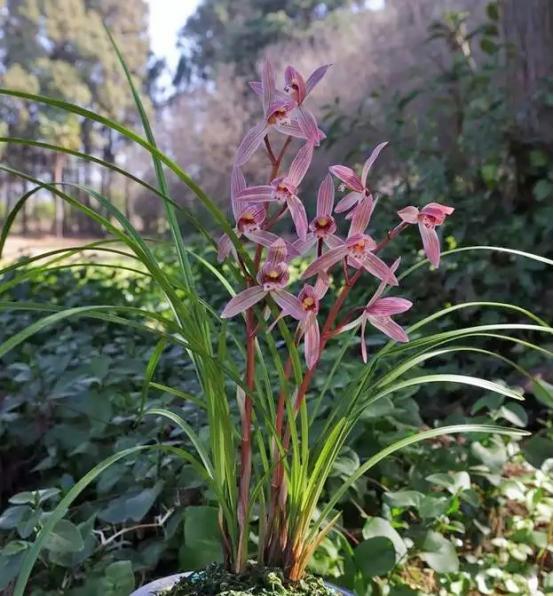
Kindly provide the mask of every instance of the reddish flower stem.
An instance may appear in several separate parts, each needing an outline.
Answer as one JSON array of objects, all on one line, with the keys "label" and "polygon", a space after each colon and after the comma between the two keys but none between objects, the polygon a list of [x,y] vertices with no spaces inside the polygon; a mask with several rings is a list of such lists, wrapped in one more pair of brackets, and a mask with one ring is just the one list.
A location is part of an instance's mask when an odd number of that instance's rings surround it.
[{"label": "reddish flower stem", "polygon": [[[246,364],[245,379],[246,391],[243,407],[241,411],[241,439],[239,493],[237,514],[239,526],[239,539],[235,569],[237,573],[243,570],[246,563],[247,555],[249,504],[249,497],[252,469],[252,446],[251,442],[252,430],[253,393],[255,385],[256,332],[257,328],[253,308],[246,310]],[[264,140],[272,166],[270,177],[270,183],[277,175],[286,150],[292,138],[288,137],[284,143],[279,155],[275,157],[267,135]],[[263,248],[258,244],[255,255],[254,262],[255,274],[259,268]],[[246,284],[250,287],[255,280],[248,278]]]}]

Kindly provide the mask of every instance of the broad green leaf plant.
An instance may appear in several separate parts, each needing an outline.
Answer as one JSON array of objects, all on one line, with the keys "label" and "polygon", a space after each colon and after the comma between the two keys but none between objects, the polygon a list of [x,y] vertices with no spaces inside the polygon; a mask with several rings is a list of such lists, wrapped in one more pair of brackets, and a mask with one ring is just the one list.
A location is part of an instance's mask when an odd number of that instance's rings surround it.
[{"label": "broad green leaf plant", "polygon": [[[0,308],[36,312],[40,315],[34,322],[0,344],[0,358],[38,332],[71,318],[90,317],[150,333],[157,343],[145,371],[144,390],[140,396],[139,417],[157,416],[180,428],[187,439],[186,448],[172,444],[143,444],[117,452],[96,466],[68,491],[43,525],[32,547],[26,552],[14,593],[22,596],[41,549],[62,530],[64,517],[78,496],[109,467],[132,454],[154,450],[173,453],[193,468],[210,490],[218,504],[218,523],[225,566],[239,573],[253,557],[261,564],[281,567],[291,582],[301,579],[312,556],[341,515],[336,506],[354,484],[384,458],[413,443],[453,433],[526,434],[520,430],[485,424],[464,424],[432,428],[402,437],[362,463],[328,500],[322,501],[326,481],[353,428],[369,405],[409,387],[424,390],[428,383],[467,385],[521,401],[522,394],[491,380],[460,374],[428,374],[413,376],[413,369],[426,362],[468,351],[499,359],[529,378],[533,378],[515,362],[474,345],[477,340],[493,337],[550,356],[540,344],[541,337],[553,331],[540,317],[518,306],[490,301],[451,305],[403,329],[391,318],[413,307],[410,301],[385,294],[428,261],[421,261],[401,273],[399,259],[388,265],[376,253],[414,225],[418,226],[427,259],[437,268],[441,257],[438,231],[446,216],[456,217],[452,208],[434,202],[420,209],[408,206],[399,211],[400,223],[376,241],[365,231],[378,205],[366,180],[385,143],[374,148],[359,177],[349,166],[333,165],[319,187],[316,213],[310,223],[298,190],[315,150],[326,137],[304,102],[330,66],[321,66],[305,80],[293,67],[286,68],[284,89],[278,89],[270,62],[263,62],[262,81],[250,84],[263,103],[263,119],[247,132],[237,151],[231,179],[231,203],[235,224],[174,160],[159,149],[136,86],[112,36],[107,32],[120,62],[143,125],[143,136],[114,120],[60,99],[2,88],[0,95],[46,106],[103,125],[150,154],[158,183],[151,185],[128,170],[84,153],[43,141],[4,137],[0,141],[67,154],[109,169],[142,186],[164,205],[179,274],[170,276],[157,262],[151,245],[105,194],[79,184],[46,182],[2,164],[0,170],[26,181],[28,188],[8,214],[0,234],[0,252],[19,212],[31,196],[44,188],[104,228],[109,238],[70,248],[53,250],[1,268],[0,292],[4,292],[36,274],[63,266],[73,255],[97,251],[119,258],[113,265],[150,278],[168,307],[167,314],[127,306],[85,305],[70,308],[27,302],[0,302]],[[209,429],[208,438],[199,435],[195,427],[176,412],[160,408],[148,409],[148,394],[161,353],[169,345],[179,345],[193,365],[200,389],[196,395],[165,387],[205,411]],[[225,272],[194,253],[185,243],[179,224],[186,219],[208,243],[215,244],[205,223],[171,197],[165,173],[170,172],[190,189],[222,235],[216,244]],[[430,333],[428,325],[454,311],[468,308],[495,309],[518,316],[518,322],[479,324]],[[363,364],[338,403],[322,417],[322,403],[342,362],[350,356],[353,336],[360,329]],[[231,298],[221,314],[200,291],[191,266],[192,258],[222,286]],[[270,159],[266,181],[248,187],[241,169],[262,145]],[[289,263],[314,251],[302,278],[316,278],[297,293],[289,292]],[[551,265],[547,259],[513,249],[475,245],[441,253],[450,260],[462,251],[499,251]],[[345,310],[350,291],[356,284],[376,285],[366,305]],[[368,324],[392,340],[370,354],[363,333]],[[271,228],[290,213],[297,238],[279,237]],[[331,341],[341,345],[329,371],[321,363],[321,353]],[[286,153],[296,142],[301,144],[286,173],[281,171]],[[351,230],[343,238],[334,215],[345,214]],[[335,205],[335,176],[348,193]],[[245,326],[226,320],[241,314]],[[318,393],[312,389],[315,376],[322,381]],[[86,194],[92,199],[92,207],[77,198]],[[318,308],[328,301],[325,319]],[[274,149],[277,137],[283,138],[280,150]]]}]

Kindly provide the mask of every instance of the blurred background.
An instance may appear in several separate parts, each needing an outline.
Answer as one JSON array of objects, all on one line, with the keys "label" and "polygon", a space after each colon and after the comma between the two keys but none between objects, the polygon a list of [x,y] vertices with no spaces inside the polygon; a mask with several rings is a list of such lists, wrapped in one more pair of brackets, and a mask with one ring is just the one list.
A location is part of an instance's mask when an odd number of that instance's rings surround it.
[{"label": "blurred background", "polygon": [[[378,218],[381,232],[395,221],[397,208],[437,201],[457,209],[444,227],[443,246],[499,245],[552,257],[552,1],[541,0],[0,0],[0,86],[61,98],[117,120],[140,133],[140,124],[122,73],[101,24],[103,20],[115,36],[148,105],[160,145],[226,210],[229,202],[229,174],[235,150],[246,129],[259,119],[259,103],[246,83],[259,79],[259,61],[268,54],[280,74],[290,62],[305,76],[322,63],[334,64],[309,102],[327,136],[302,187],[303,202],[313,207],[317,185],[331,163],[360,165],[379,141],[391,141],[373,170],[370,181],[380,199]],[[104,322],[81,318],[31,338],[0,362],[0,513],[14,494],[37,488],[51,490],[40,503],[16,505],[29,508],[0,519],[0,593],[14,578],[24,546],[38,526],[36,517],[100,459],[147,436],[154,440],[177,437],[157,420],[136,423],[136,404],[144,389],[144,370],[154,348],[151,338]],[[195,506],[196,519],[203,519],[205,496],[200,482],[173,461],[147,456],[116,466],[97,483],[73,514],[87,548],[65,551],[48,550],[34,585],[35,594],[127,594],[133,581],[201,564],[214,558],[214,542],[205,541],[199,550],[181,542],[183,533],[204,535],[205,527],[175,508],[175,504]],[[79,183],[103,191],[145,235],[162,241],[166,232],[161,201],[128,179],[71,155],[17,143],[22,137],[97,156],[154,183],[149,156],[101,125],[52,108],[3,96],[0,100],[0,162],[43,181]],[[435,370],[480,375],[523,388],[530,395],[524,409],[489,399],[475,409],[475,391],[430,389],[422,396],[404,395],[404,407],[367,417],[335,475],[340,476],[392,433],[481,413],[533,430],[537,440],[525,444],[526,461],[538,471],[551,452],[551,402],[521,375],[509,373],[496,361],[469,354],[448,363],[438,360]],[[498,253],[464,253],[446,261],[438,273],[418,272],[404,295],[417,301],[417,321],[442,306],[479,299],[519,304],[551,320],[552,278],[543,264]],[[112,269],[102,257],[84,269],[82,259],[4,289],[3,299],[71,305],[124,303],[158,311],[164,308],[144,277]],[[471,454],[460,444],[448,445],[450,460],[423,447],[375,472],[377,480],[358,492],[345,522],[354,541],[360,527],[359,508],[375,513],[386,489],[426,486],[417,462],[439,471],[468,469],[467,457],[493,478],[518,449],[482,440]],[[4,249],[2,265],[23,255],[73,246],[105,236],[94,222],[42,189],[24,204]],[[530,580],[513,580],[513,569],[487,592],[475,592],[477,570],[442,581],[441,570],[418,563],[415,571],[407,566],[404,594],[444,592],[448,594],[526,592]],[[190,365],[178,348],[166,348],[156,374],[155,399],[180,401],[162,389],[166,385],[195,393]],[[544,356],[490,340],[489,349],[514,358],[547,387],[552,377]],[[0,171],[0,223],[34,184]],[[314,564],[318,572],[339,578],[344,571],[344,544],[333,538],[325,543]],[[471,513],[455,502],[448,514],[457,524],[473,517],[489,524],[492,509],[486,503],[501,497],[483,489]],[[37,314],[3,309],[0,313],[0,337],[7,338],[35,319]],[[467,309],[436,324],[499,323],[503,316],[488,310]],[[395,248],[410,264],[421,255],[417,234],[407,234]],[[523,558],[543,585],[544,552],[535,544]],[[189,190],[172,179],[172,197],[194,210],[200,210]],[[261,151],[245,170],[250,181],[268,167]],[[201,281],[217,307],[226,297],[208,278]],[[159,262],[171,270],[175,258],[159,245]],[[339,395],[354,368],[347,364],[337,380]],[[199,242],[185,220],[181,227],[190,246]],[[496,521],[519,511],[494,506]],[[82,203],[95,205],[87,193],[75,191]],[[191,410],[190,419],[202,425],[202,416]],[[542,517],[532,531],[546,532]],[[214,261],[213,249],[200,248]]]}]

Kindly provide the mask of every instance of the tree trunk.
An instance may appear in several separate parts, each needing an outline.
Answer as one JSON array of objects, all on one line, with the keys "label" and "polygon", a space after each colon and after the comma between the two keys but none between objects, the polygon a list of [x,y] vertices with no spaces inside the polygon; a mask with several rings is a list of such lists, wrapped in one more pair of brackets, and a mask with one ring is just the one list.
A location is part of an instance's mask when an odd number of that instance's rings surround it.
[{"label": "tree trunk", "polygon": [[514,112],[517,117],[520,130],[526,140],[537,140],[552,144],[552,111],[546,104],[544,97],[547,90],[545,78],[552,76],[552,0],[505,0],[501,3],[502,13],[502,26],[505,40],[509,45],[508,69],[510,98]]}]

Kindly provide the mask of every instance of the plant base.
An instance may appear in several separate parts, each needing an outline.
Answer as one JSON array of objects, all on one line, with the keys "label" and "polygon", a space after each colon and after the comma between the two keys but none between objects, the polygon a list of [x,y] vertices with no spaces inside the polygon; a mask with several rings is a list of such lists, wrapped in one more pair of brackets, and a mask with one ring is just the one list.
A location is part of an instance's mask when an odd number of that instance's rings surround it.
[{"label": "plant base", "polygon": [[306,575],[304,579],[296,583],[286,582],[281,570],[262,567],[251,565],[243,574],[232,574],[221,565],[217,564],[212,564],[203,570],[187,574],[183,576],[171,576],[165,585],[147,586],[142,590],[147,589],[146,594],[163,594],[163,596],[251,596],[255,595],[264,596],[348,596],[349,593],[333,586],[314,576]]}]

